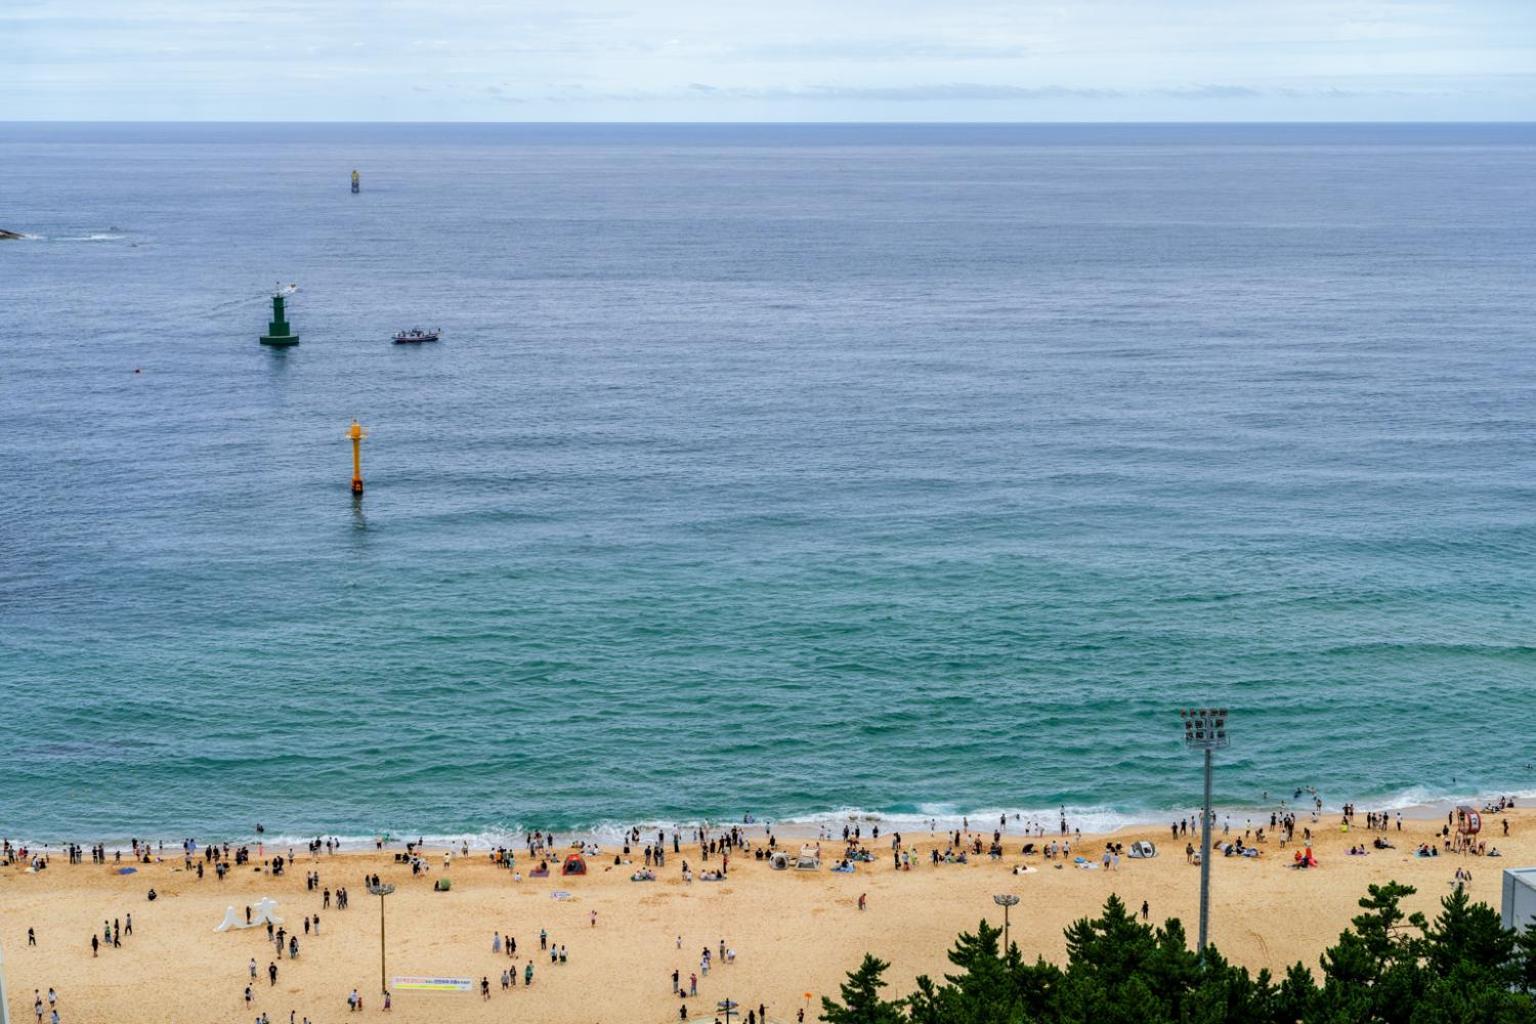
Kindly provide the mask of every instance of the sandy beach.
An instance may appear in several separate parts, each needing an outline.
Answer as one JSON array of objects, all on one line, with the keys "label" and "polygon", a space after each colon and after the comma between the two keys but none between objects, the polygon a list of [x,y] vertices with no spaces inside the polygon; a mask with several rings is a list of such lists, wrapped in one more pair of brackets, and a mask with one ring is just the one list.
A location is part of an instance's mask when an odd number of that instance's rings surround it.
[{"label": "sandy beach", "polygon": [[[277,878],[250,864],[232,869],[225,881],[185,871],[180,849],[167,846],[162,860],[119,875],[120,865],[71,864],[56,850],[41,873],[17,864],[0,872],[0,923],[13,1021],[33,1021],[33,990],[57,989],[61,1022],[253,1021],[263,1011],[275,1022],[384,1016],[379,993],[379,898],[368,895],[363,877],[374,872],[398,888],[387,903],[388,975],[472,978],[473,992],[397,991],[388,1018],[406,1022],[535,1020],[555,1024],[676,1021],[684,1001],[692,1018],[713,1019],[716,1002],[729,997],[745,1009],[765,1004],[771,1021],[792,1021],[811,995],[807,1021],[866,950],[891,961],[892,994],[906,994],[915,975],[942,973],[953,936],[984,917],[1002,923],[993,893],[1015,893],[1010,932],[1027,957],[1063,958],[1063,926],[1098,909],[1112,891],[1136,909],[1147,900],[1154,923],[1178,916],[1194,936],[1199,876],[1165,826],[1127,829],[1108,837],[1085,837],[1073,850],[1098,860],[1106,841],[1154,840],[1162,853],[1153,860],[1120,859],[1118,870],[1085,869],[1020,854],[1024,836],[1005,836],[1003,859],[933,865],[927,856],[944,837],[907,835],[922,855],[911,871],[894,870],[887,838],[870,844],[878,859],[847,876],[826,870],[841,842],[822,842],[828,861],[819,872],[777,871],[748,854],[735,854],[723,882],[682,881],[682,862],[701,870],[697,847],[686,843],[650,883],[629,880],[638,864],[615,866],[611,847],[580,877],[528,878],[531,858],[517,850],[521,881],[474,850],[444,870],[441,848],[429,851],[430,872],[416,876],[389,851],[309,855],[302,847],[292,868]],[[1445,817],[1412,819],[1385,834],[1398,848],[1355,858],[1345,851],[1378,835],[1358,826],[1343,834],[1334,814],[1312,827],[1319,868],[1299,872],[1290,866],[1294,849],[1269,838],[1259,859],[1214,858],[1212,939],[1227,956],[1252,968],[1282,969],[1298,959],[1310,967],[1347,924],[1368,884],[1393,879],[1419,887],[1409,907],[1431,911],[1459,867],[1472,870],[1472,896],[1498,906],[1501,868],[1536,863],[1536,824],[1529,809],[1484,817],[1484,838],[1504,856],[1414,858],[1414,847],[1437,836]],[[228,905],[242,909],[265,897],[278,901],[278,913],[301,940],[300,957],[276,961],[264,928],[215,933]],[[697,998],[673,997],[671,972],[697,973],[703,946],[717,953],[722,939],[737,957],[699,977]],[[90,940],[104,922],[132,915],[134,933],[93,958]],[[321,892],[306,890],[305,875],[318,870],[322,888],[348,888],[351,908],[321,910]],[[534,962],[534,985],[502,991],[501,971]],[[538,949],[541,928],[569,955],[556,966]],[[517,938],[517,960],[491,952],[496,932]],[[355,987],[365,998],[362,1014],[349,1014],[346,997]],[[321,932],[305,937],[301,920],[318,912]],[[441,877],[452,878],[451,892],[432,891]],[[482,976],[491,979],[488,1001],[477,990]],[[275,985],[267,979],[270,962],[279,964]],[[261,977],[249,980],[253,957]]]}]

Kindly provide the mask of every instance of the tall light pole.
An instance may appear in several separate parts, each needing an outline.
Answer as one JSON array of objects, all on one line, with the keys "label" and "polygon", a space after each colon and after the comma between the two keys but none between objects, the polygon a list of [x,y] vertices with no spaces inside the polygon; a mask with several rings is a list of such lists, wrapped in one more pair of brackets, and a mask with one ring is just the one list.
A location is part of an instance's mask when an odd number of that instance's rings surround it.
[{"label": "tall light pole", "polygon": [[1004,958],[1008,956],[1009,942],[1009,909],[1020,902],[1020,897],[1013,894],[998,894],[993,896],[994,903],[1004,908],[1003,953]]},{"label": "tall light pole", "polygon": [[369,884],[368,891],[372,894],[377,895],[380,899],[380,960],[381,982],[381,994],[388,991],[385,958],[385,897],[395,892],[395,886],[388,884],[373,885]]},{"label": "tall light pole", "polygon": [[1213,751],[1227,748],[1229,744],[1226,730],[1227,708],[1194,708],[1179,711],[1184,723],[1186,747],[1201,750],[1204,755],[1204,794],[1202,818],[1202,843],[1198,950],[1202,957],[1208,944],[1209,924],[1209,888],[1213,822],[1212,803],[1212,777]]}]

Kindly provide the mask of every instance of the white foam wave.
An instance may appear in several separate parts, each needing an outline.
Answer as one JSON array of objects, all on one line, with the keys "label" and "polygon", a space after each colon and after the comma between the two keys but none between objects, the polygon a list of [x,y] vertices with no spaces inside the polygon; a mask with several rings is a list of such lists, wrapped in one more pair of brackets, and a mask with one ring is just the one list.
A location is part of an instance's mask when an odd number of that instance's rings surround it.
[{"label": "white foam wave", "polygon": [[992,807],[961,811],[955,804],[919,804],[915,812],[878,812],[852,808],[786,817],[775,826],[788,826],[787,832],[819,831],[824,826],[838,834],[844,825],[862,825],[865,831],[877,823],[883,831],[950,831],[969,827],[974,830],[990,831],[1001,826],[1006,833],[1018,834],[1039,829],[1048,834],[1058,834],[1064,816],[1070,829],[1096,834],[1111,832],[1125,828],[1161,822],[1169,815],[1151,811],[1131,811],[1099,805],[1058,807],[1050,809]]},{"label": "white foam wave", "polygon": [[[653,840],[659,830],[670,836],[676,830],[687,842],[701,826],[716,832],[738,825],[755,837],[769,830],[782,839],[814,838],[823,833],[840,837],[843,825],[858,826],[867,837],[877,824],[883,834],[940,832],[966,828],[988,834],[1006,818],[1005,832],[1011,836],[1041,830],[1048,836],[1059,834],[1063,808],[982,808],[962,810],[955,803],[921,803],[914,811],[886,812],[849,807],[745,821],[745,817],[631,822],[603,821],[581,828],[553,830],[559,845],[591,841],[610,848],[621,843],[632,827],[639,828],[643,843]],[[421,833],[391,828],[372,834],[289,834],[264,836],[261,840],[267,849],[303,851],[314,838],[335,840],[343,850],[373,850],[382,838],[387,849],[397,850],[419,839],[426,848],[483,851],[501,847],[522,849],[527,833],[543,826],[508,822],[469,832]],[[1472,791],[1418,786],[1380,797],[1354,800],[1358,811],[1402,812],[1406,818],[1441,817],[1452,805],[1467,804],[1480,808],[1503,797],[1512,797],[1522,807],[1536,804],[1536,790]],[[1195,807],[1133,810],[1099,805],[1069,805],[1064,809],[1068,827],[1094,836],[1149,825],[1163,830],[1171,820],[1199,813]],[[1262,820],[1281,807],[1277,804],[1266,806],[1218,805],[1217,818]],[[259,841],[253,834],[226,837],[205,835],[198,840],[253,844]],[[1310,812],[1310,793],[1286,804],[1306,814]],[[127,847],[127,840],[121,837],[104,839],[109,849]],[[1325,801],[1322,816],[1337,815],[1340,806]],[[25,843],[40,849],[59,847],[58,841]],[[165,840],[166,849],[179,848],[179,841]]]}]

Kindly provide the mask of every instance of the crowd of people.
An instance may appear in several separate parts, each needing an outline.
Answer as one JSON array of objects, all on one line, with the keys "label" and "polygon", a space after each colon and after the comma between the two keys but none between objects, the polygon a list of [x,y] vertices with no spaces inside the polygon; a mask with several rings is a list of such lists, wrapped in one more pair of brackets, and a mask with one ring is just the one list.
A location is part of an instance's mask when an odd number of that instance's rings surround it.
[{"label": "crowd of people", "polygon": [[[1100,851],[1089,852],[1063,810],[1056,839],[1043,840],[1044,826],[999,818],[995,829],[971,831],[968,823],[925,839],[922,851],[899,831],[886,832],[892,870],[909,873],[925,859],[932,865],[963,864],[976,857],[1003,858],[1005,834],[1022,832],[1027,840],[1018,851],[1026,859],[1038,856],[1045,861],[1071,861],[1112,872],[1120,868],[1123,847],[1108,841]],[[692,882],[695,868],[683,854],[685,840],[701,865],[700,880],[725,879],[735,856],[762,862],[779,853],[779,839],[766,822],[757,834],[743,826],[648,831],[634,826],[611,851],[614,865],[634,866],[633,879],[652,880],[677,857],[677,878]],[[321,911],[345,911],[349,905],[348,887],[323,883],[321,869],[311,866],[304,873],[304,892],[320,904],[291,929],[268,920],[265,925],[271,955],[249,959],[242,982],[245,1005],[259,1024],[270,1024],[263,1003],[276,991],[283,960],[297,960],[311,939],[320,937]],[[1292,860],[1295,868],[1318,868],[1312,844],[1322,805],[1314,796],[1310,824],[1298,810],[1283,805],[1234,833],[1231,817],[1224,817],[1216,849],[1226,856],[1253,857],[1275,835],[1282,846],[1301,838]],[[65,855],[69,864],[154,864],[165,860],[165,844],[133,839],[122,849],[70,843],[51,851],[0,840],[0,864],[47,871],[51,855]],[[265,842],[200,844],[188,838],[181,843],[183,868],[202,881],[207,865],[221,881],[232,866],[248,867],[276,880],[294,863],[294,852],[267,854]],[[490,944],[496,967],[483,971],[478,986],[482,1000],[491,999],[498,980],[501,992],[533,986],[536,957],[519,954],[519,944],[511,929],[495,931]],[[573,852],[592,857],[601,852],[592,841],[570,841],[564,850],[551,832],[527,832],[521,852],[504,845],[488,851],[489,862],[516,874],[522,857],[547,871]],[[1449,812],[1432,841],[1420,843],[1414,853],[1422,858],[1445,855],[1498,856],[1466,808]],[[687,1019],[687,1001],[697,1002],[713,971],[736,960],[736,951],[722,938],[716,947],[700,946],[697,963],[671,969],[672,993],[679,998],[681,1019]],[[1347,803],[1339,811],[1338,828],[1347,833],[1361,822],[1373,835],[1348,847],[1350,857],[1395,848],[1388,834],[1405,828],[1401,811],[1359,810]],[[873,848],[882,838],[880,825],[852,821],[841,828],[842,849],[830,861],[833,871],[849,873],[878,859]],[[108,919],[89,937],[92,957],[121,948],[135,933],[132,913]],[[570,940],[555,943],[543,927],[538,932],[538,957],[547,956],[552,969],[571,962]],[[426,845],[418,839],[394,858],[416,877],[428,872]],[[1199,816],[1191,815],[1169,825],[1175,839],[1199,838]],[[306,845],[312,862],[341,848],[334,838],[317,838]],[[46,1002],[51,1024],[59,1022],[57,993],[50,988]],[[1513,807],[1513,799],[1502,798],[1483,807],[1484,816]],[[1460,863],[1451,884],[1461,887],[1471,881],[1471,869]],[[362,1012],[364,999],[355,987],[347,997],[349,1012]],[[376,872],[363,875],[365,887],[377,887],[382,879]],[[453,867],[454,848],[443,854],[444,870]],[[1197,861],[1195,844],[1187,842],[1186,859]],[[768,1022],[761,1003],[754,1013],[758,1024]],[[39,1023],[44,1019],[41,991],[35,1005]],[[823,826],[825,840],[835,843],[839,834]],[[1497,826],[1506,837],[1511,825],[1506,817]],[[387,1009],[393,998],[386,990],[379,997]],[[36,933],[28,928],[28,946],[36,946]],[[815,844],[815,861],[821,864],[821,843]],[[859,894],[857,907],[864,910],[867,894]],[[252,923],[252,908],[245,907],[246,923]],[[598,925],[594,909],[589,924]],[[458,851],[468,856],[467,842]]]}]

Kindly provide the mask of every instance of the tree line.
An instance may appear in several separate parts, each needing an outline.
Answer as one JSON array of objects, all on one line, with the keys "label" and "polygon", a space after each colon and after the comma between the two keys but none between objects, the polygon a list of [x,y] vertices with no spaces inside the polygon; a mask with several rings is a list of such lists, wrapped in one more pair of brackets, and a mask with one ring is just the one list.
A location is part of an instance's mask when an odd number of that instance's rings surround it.
[{"label": "tree line", "polygon": [[887,963],[868,953],[840,987],[841,1001],[823,998],[820,1020],[832,1024],[1299,1024],[1536,1024],[1536,926],[1521,934],[1503,927],[1499,914],[1485,903],[1473,903],[1459,887],[1444,898],[1433,921],[1400,906],[1415,888],[1393,882],[1370,886],[1351,925],[1322,956],[1316,976],[1299,961],[1278,978],[1265,968],[1254,975],[1209,947],[1203,957],[1191,948],[1181,923],[1171,918],[1161,928],[1139,922],[1118,897],[1111,894],[1098,918],[1078,920],[1066,929],[1067,965],[1024,961],[1015,942],[1003,951],[1000,930],[983,920],[974,932],[961,932],[947,956],[954,969],[938,981],[924,975],[906,998],[885,999]]}]

